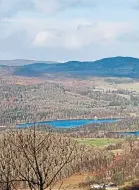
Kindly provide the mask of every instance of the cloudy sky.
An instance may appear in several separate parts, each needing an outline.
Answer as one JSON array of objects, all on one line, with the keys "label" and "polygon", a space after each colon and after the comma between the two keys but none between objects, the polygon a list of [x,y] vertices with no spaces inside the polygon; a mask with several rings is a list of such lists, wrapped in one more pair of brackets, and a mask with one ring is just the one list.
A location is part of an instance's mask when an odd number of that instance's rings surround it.
[{"label": "cloudy sky", "polygon": [[0,59],[29,59],[57,61],[78,60],[96,60],[104,57],[117,56],[128,56],[139,57],[139,0],[0,0]]}]

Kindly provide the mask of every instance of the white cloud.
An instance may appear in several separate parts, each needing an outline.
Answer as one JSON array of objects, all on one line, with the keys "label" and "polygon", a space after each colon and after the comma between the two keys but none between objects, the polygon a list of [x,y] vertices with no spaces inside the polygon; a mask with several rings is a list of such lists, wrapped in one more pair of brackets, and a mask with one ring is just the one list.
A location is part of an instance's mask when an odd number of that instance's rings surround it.
[{"label": "white cloud", "polygon": [[0,0],[0,18],[9,17],[10,17],[16,14],[17,12],[22,10],[25,11],[31,8],[32,6],[33,5],[31,0]]},{"label": "white cloud", "polygon": [[[93,54],[88,55],[90,51],[95,52],[94,54],[105,54],[106,48],[108,52],[114,51],[117,52],[116,47],[121,45],[122,48],[124,43],[128,44],[128,40],[131,43],[133,37],[139,36],[137,32],[135,36],[135,26],[130,23],[126,22],[113,22],[95,21],[87,19],[62,20],[58,20],[50,18],[48,19],[42,19],[34,18],[30,19],[3,19],[0,23],[0,47],[1,57],[18,58],[44,59],[46,60],[75,59],[81,59],[83,56],[87,58]],[[128,30],[128,35],[126,34]]]},{"label": "white cloud", "polygon": [[54,13],[58,11],[67,9],[71,7],[75,7],[75,6],[79,7],[83,6],[81,7],[88,6],[94,6],[96,1],[94,0],[50,0],[52,1],[48,0],[33,0],[34,3],[37,9],[41,11],[46,12],[48,14]]},{"label": "white cloud", "polygon": [[[117,10],[116,14],[118,14],[118,7],[120,4],[120,8],[126,6],[131,7],[131,3],[138,5],[139,0],[125,0],[119,0],[115,1],[109,0],[103,1],[105,0],[0,0],[0,56],[3,57],[27,58],[27,57],[43,59],[46,55],[52,59],[55,54],[55,59],[63,59],[63,57],[73,57],[79,60],[83,55],[89,57],[89,52],[95,52],[95,54],[103,54],[106,50],[109,52],[114,51],[117,55],[121,46],[124,53],[128,47],[128,43],[133,45],[131,52],[136,52],[138,47],[134,48],[139,38],[139,26],[136,18],[135,25],[131,21],[135,17],[133,13],[131,20],[127,18],[126,17],[128,13],[125,8],[124,13],[122,12],[123,17],[119,14],[118,18],[122,18],[122,22],[118,21],[117,16],[113,14],[112,6]],[[92,9],[89,13],[90,8],[96,5],[101,6],[101,9]],[[100,15],[97,18],[98,10]],[[108,9],[108,15],[105,14]],[[54,13],[62,12],[56,15]],[[67,12],[63,11],[69,9]],[[106,11],[102,11],[106,8]],[[134,14],[137,14],[136,10]]]},{"label": "white cloud", "polygon": [[33,43],[34,43],[35,46],[46,46],[51,47],[55,46],[58,39],[57,40],[57,35],[55,34],[51,31],[45,31],[47,30],[43,31],[42,31],[37,34],[35,38]]},{"label": "white cloud", "polygon": [[[51,47],[59,47],[69,49],[79,49],[91,44],[95,43],[104,45],[105,44],[113,43],[114,42],[128,30],[129,31],[131,30],[130,25],[127,23],[123,23],[116,22],[118,23],[108,22],[100,22],[86,21],[87,25],[83,20],[83,23],[79,22],[71,23],[69,21],[67,25],[66,21],[64,24],[62,21],[63,26],[59,28],[58,27],[53,30],[48,28],[43,30],[43,29],[37,33],[33,41],[34,46]],[[55,26],[50,26],[53,27]]]},{"label": "white cloud", "polygon": [[0,18],[5,17],[9,17],[16,14],[17,13],[22,11],[25,12],[28,10],[29,11],[33,11],[37,12],[38,11],[39,13],[43,12],[47,14],[51,14],[51,15],[58,12],[59,11],[63,11],[67,9],[80,7],[84,8],[85,7],[93,7],[98,5],[99,6],[122,6],[126,6],[126,4],[131,5],[129,6],[138,8],[139,6],[139,1],[137,0],[119,0],[115,1],[109,0],[69,0],[0,0]]},{"label": "white cloud", "polygon": [[26,12],[27,10],[34,11],[44,12],[47,14],[52,14],[58,12],[56,11],[67,9],[73,6],[89,6],[94,5],[94,0],[0,0],[0,18],[4,17],[8,17],[14,15],[19,12],[21,11],[25,11]]},{"label": "white cloud", "polygon": [[47,13],[48,14],[54,13],[58,11],[60,7],[60,4],[58,0],[48,0],[50,1],[46,0],[33,0],[34,4],[39,11],[42,11]]}]

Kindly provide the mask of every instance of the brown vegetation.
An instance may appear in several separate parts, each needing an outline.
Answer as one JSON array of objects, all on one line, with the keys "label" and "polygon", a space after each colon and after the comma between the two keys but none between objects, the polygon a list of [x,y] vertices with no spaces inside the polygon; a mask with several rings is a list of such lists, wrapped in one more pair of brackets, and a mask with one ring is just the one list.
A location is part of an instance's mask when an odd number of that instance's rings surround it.
[{"label": "brown vegetation", "polygon": [[102,168],[107,167],[113,158],[112,154],[106,154],[106,151],[102,152],[91,147],[80,146],[77,142],[65,137],[60,136],[56,134],[38,132],[34,127],[34,130],[22,130],[6,133],[2,133],[0,136],[0,183],[4,190],[12,190],[18,187],[34,189],[43,190],[48,187],[52,188],[55,183],[59,180],[66,178],[77,172],[84,172],[91,171],[92,173]]},{"label": "brown vegetation", "polygon": [[16,77],[7,77],[2,76],[0,80],[0,104],[1,108],[0,113],[0,125],[11,126],[15,126],[16,123],[29,122],[35,121],[40,121],[60,119],[72,119],[93,118],[96,116],[99,118],[122,117],[135,117],[139,115],[139,111],[138,107],[139,103],[139,97],[138,93],[131,90],[124,89],[112,88],[111,85],[105,82],[101,79],[97,79],[93,78],[88,80],[70,79],[60,78],[62,79],[44,79],[38,78]]}]

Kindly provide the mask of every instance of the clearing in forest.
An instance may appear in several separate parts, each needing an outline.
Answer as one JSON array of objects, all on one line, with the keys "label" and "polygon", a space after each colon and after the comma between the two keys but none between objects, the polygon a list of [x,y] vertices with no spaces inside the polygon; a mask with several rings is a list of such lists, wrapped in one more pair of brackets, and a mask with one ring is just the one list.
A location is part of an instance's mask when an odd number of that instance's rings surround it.
[{"label": "clearing in forest", "polygon": [[121,139],[107,138],[78,138],[76,139],[79,143],[83,144],[88,145],[100,146],[101,147],[106,146],[112,144],[118,143]]}]

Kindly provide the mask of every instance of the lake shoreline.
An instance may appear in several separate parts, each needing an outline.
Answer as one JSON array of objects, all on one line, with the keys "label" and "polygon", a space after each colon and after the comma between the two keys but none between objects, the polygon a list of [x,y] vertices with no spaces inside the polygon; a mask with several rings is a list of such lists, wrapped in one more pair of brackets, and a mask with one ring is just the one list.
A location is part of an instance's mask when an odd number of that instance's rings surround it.
[{"label": "lake shoreline", "polygon": [[34,125],[50,125],[56,128],[73,128],[82,126],[87,124],[102,123],[112,123],[117,122],[121,120],[121,118],[106,118],[108,119],[104,118],[103,119],[97,118],[99,119],[73,119],[63,120],[59,120],[43,121],[30,123],[16,124],[16,128],[21,128],[30,127]]}]

